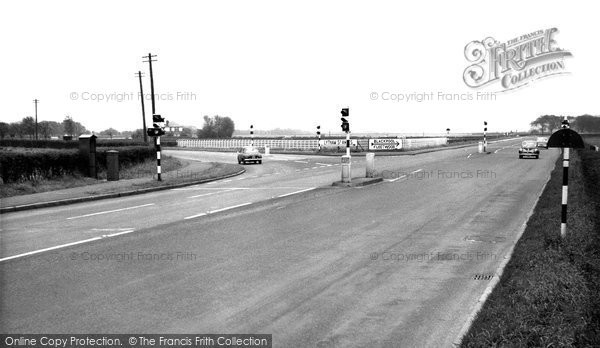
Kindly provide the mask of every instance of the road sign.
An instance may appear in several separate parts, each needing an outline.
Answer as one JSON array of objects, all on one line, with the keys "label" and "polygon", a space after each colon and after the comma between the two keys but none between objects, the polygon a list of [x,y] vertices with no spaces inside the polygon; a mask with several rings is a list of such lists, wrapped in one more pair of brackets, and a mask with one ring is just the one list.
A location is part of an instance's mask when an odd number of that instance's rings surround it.
[{"label": "road sign", "polygon": [[557,131],[552,134],[548,141],[548,147],[576,148],[584,148],[584,143],[582,137],[575,131],[569,128],[564,128]]},{"label": "road sign", "polygon": [[[346,145],[346,139],[326,139],[324,140],[319,140],[319,144],[323,147],[345,147]],[[353,139],[349,141],[351,142],[351,146],[358,146],[358,142],[357,139]]]},{"label": "road sign", "polygon": [[400,139],[369,139],[369,150],[394,150],[401,149],[402,147],[402,140]]}]

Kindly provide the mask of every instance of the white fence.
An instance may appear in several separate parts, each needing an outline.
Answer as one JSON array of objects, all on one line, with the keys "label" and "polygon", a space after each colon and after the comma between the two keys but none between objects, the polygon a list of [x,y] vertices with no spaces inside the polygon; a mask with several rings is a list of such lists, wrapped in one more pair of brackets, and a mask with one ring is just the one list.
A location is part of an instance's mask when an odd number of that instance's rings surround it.
[{"label": "white fence", "polygon": [[[235,149],[251,145],[251,139],[177,139],[177,147],[217,149]],[[254,139],[254,146],[259,147],[263,147],[267,146],[273,149],[315,150],[319,148],[317,139],[304,139],[300,140],[280,139]],[[396,139],[402,142],[402,149],[407,150],[444,145],[448,143],[448,138],[422,138]],[[369,139],[360,139],[356,140],[352,140],[352,145],[360,148],[365,151],[368,149],[368,145]],[[342,141],[345,145],[345,140]]]}]

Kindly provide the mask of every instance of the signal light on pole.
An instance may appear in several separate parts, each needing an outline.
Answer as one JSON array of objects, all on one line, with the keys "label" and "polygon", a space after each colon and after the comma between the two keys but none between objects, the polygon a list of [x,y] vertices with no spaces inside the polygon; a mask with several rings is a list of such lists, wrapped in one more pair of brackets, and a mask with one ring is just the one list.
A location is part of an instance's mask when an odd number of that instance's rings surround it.
[{"label": "signal light on pole", "polygon": [[341,113],[342,117],[349,117],[349,108],[342,108]]},{"label": "signal light on pole", "polygon": [[341,119],[342,123],[341,125],[342,131],[348,133],[350,132],[349,125],[348,119],[347,121],[346,118],[342,117]]}]

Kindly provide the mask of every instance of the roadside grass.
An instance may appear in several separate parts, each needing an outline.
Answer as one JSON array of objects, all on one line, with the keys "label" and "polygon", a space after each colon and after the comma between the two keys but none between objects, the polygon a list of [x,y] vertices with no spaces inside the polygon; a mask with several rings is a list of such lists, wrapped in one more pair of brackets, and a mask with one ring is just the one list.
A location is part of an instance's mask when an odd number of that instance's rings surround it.
[{"label": "roadside grass", "polygon": [[[92,185],[105,182],[107,175],[106,170],[101,170],[98,174],[98,180],[93,178],[85,177],[79,174],[65,175],[59,178],[49,179],[39,178],[18,183],[9,183],[0,185],[0,197],[7,197],[37,193],[52,191],[68,188],[78,187]],[[120,168],[119,173],[119,179],[123,180],[140,178],[145,176],[151,178],[156,171],[156,159],[149,159],[141,163]],[[187,162],[178,159],[170,156],[163,156],[161,160],[161,165],[163,173],[175,171],[183,167]]]},{"label": "roadside grass", "polygon": [[569,184],[567,238],[563,241],[560,236],[561,196],[562,188],[562,156],[558,161],[549,181],[505,270],[498,284],[484,305],[462,343],[462,347],[511,347],[515,346],[558,347],[600,347],[600,152],[585,150],[572,151]]}]

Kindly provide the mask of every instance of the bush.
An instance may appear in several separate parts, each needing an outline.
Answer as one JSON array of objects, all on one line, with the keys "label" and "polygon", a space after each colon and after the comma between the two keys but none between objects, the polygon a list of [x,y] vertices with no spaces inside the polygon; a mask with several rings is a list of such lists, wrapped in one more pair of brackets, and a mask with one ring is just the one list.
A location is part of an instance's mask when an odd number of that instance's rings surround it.
[{"label": "bush", "polygon": [[[31,139],[0,139],[0,147],[13,147],[36,148],[70,149],[76,149],[80,146],[78,140],[64,141],[66,140],[53,140],[43,139],[39,140]],[[96,147],[113,147],[136,146],[148,146],[142,141],[119,139],[96,139]]]},{"label": "bush", "polygon": [[34,181],[42,179],[65,175],[80,171],[79,164],[81,161],[77,150],[36,149],[31,150],[18,149],[0,152],[0,176],[3,183],[13,182]]},{"label": "bush", "polygon": [[156,158],[156,152],[154,147],[146,146],[127,146],[129,147],[105,148],[97,148],[96,156],[97,164],[99,168],[104,169],[108,166],[106,166],[107,151],[111,150],[115,150],[119,152],[118,156],[119,160],[119,167],[128,166],[143,162],[148,159]]},{"label": "bush", "polygon": [[0,147],[12,147],[35,148],[41,148],[64,149],[77,149],[79,145],[77,141],[51,140],[15,139],[0,139]]},{"label": "bush", "polygon": [[[72,149],[34,149],[12,148],[0,152],[0,178],[3,183],[15,182],[34,181],[78,173],[85,173],[86,165],[84,158],[81,157],[78,150]],[[119,164],[121,167],[133,165],[144,161],[156,157],[156,153],[153,147],[145,146],[131,146],[111,148],[105,147],[97,148],[96,157],[98,169],[106,169],[106,151],[113,149],[119,151]]]}]

